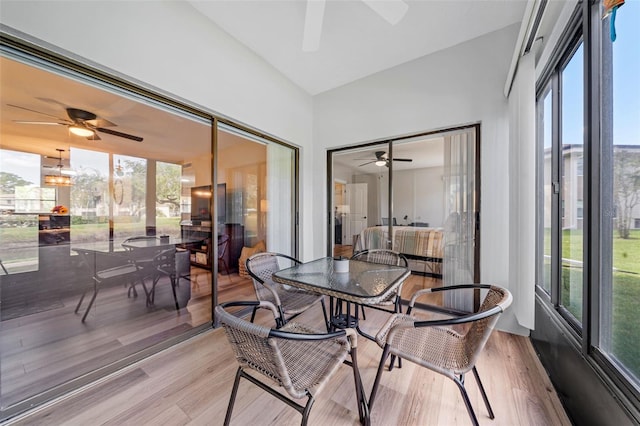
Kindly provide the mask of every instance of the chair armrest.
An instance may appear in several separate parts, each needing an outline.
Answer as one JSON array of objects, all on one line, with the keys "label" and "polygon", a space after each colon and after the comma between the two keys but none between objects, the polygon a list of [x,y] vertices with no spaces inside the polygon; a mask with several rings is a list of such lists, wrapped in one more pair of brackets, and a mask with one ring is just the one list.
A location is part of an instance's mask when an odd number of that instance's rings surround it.
[{"label": "chair armrest", "polygon": [[410,313],[414,306],[417,299],[426,294],[431,294],[439,292],[455,290],[466,289],[490,289],[492,285],[484,284],[462,284],[458,285],[429,288],[416,291],[410,300],[409,307],[407,313]]},{"label": "chair armrest", "polygon": [[233,301],[229,302],[221,303],[220,306],[225,309],[229,307],[242,306],[255,306],[259,308],[269,309],[273,314],[276,321],[280,319],[280,315],[278,310],[275,305],[268,301]]}]

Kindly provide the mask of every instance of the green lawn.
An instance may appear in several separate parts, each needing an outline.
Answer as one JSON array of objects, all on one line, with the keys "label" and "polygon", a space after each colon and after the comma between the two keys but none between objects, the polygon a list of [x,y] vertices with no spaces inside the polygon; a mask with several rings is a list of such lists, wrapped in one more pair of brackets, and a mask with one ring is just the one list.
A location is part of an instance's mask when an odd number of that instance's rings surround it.
[{"label": "green lawn", "polygon": [[[640,310],[636,308],[640,302],[640,230],[632,230],[630,239],[620,239],[615,232],[613,240],[613,256],[612,291],[603,290],[601,298],[605,306],[607,294],[611,298],[609,302],[613,313],[610,327],[612,331],[610,342],[603,338],[602,345],[604,350],[609,353],[632,372],[636,377],[640,379]],[[562,304],[577,318],[582,318],[582,268],[574,264],[564,263],[562,273]],[[564,230],[562,243],[563,257],[568,260],[571,253],[581,253],[581,249],[583,240],[581,232],[573,230]],[[601,331],[606,334],[606,327]]]},{"label": "green lawn", "polygon": [[[37,263],[38,249],[38,230],[37,215],[35,220],[16,227],[0,227],[0,257],[5,265],[9,264],[13,261],[20,261],[31,260]],[[99,241],[107,241],[109,237],[108,221],[103,220],[99,223],[79,224],[72,223],[71,228],[71,241],[78,244]],[[116,240],[121,241],[128,237],[136,235],[142,235],[146,233],[144,221],[128,221],[124,222],[115,222],[115,228]],[[159,217],[156,220],[156,235],[168,234],[174,236],[180,236],[180,217],[171,218]]]}]

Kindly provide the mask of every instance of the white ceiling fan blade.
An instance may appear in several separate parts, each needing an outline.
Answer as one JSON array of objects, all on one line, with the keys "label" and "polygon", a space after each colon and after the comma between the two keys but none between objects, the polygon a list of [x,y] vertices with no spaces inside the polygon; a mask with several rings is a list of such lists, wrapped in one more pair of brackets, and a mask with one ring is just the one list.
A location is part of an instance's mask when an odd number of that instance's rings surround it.
[{"label": "white ceiling fan blade", "polygon": [[68,125],[65,123],[48,122],[38,121],[18,120],[17,120],[13,120],[14,123],[21,124],[43,125]]},{"label": "white ceiling fan blade", "polygon": [[302,48],[304,52],[310,52],[317,51],[319,47],[322,30],[322,24],[324,16],[325,0],[307,0],[305,21],[303,41],[303,46]]},{"label": "white ceiling fan blade", "polygon": [[362,0],[362,1],[390,24],[393,25],[397,24],[404,16],[408,9],[408,5],[402,0]]}]

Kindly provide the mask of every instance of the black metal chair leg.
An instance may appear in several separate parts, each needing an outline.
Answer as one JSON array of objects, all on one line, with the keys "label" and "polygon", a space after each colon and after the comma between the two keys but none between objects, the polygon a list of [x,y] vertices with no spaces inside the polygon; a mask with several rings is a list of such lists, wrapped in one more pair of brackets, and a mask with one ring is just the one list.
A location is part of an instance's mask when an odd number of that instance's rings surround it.
[{"label": "black metal chair leg", "polygon": [[485,391],[484,386],[483,386],[476,368],[475,365],[472,370],[477,383],[484,401],[490,418],[493,419],[495,418],[494,413],[492,409]]},{"label": "black metal chair leg", "polygon": [[94,287],[94,292],[90,301],[88,305],[81,321],[82,322],[84,323],[89,312],[97,296],[98,291],[98,287]]},{"label": "black metal chair leg", "polygon": [[74,312],[76,314],[77,314],[83,301],[86,294],[86,289],[82,294],[80,299],[78,303]]},{"label": "black metal chair leg", "polygon": [[461,379],[453,379],[460,391],[466,406],[469,415],[472,422],[474,426],[479,426],[479,424],[476,416],[465,388],[463,380],[463,376],[461,376]]},{"label": "black metal chair leg", "polygon": [[327,330],[327,332],[330,332],[330,322],[327,316],[327,313],[324,298],[321,301],[322,311],[323,309],[323,314]]},{"label": "black metal chair leg", "polygon": [[174,300],[176,309],[178,311],[180,310],[177,298],[176,289],[176,281],[174,277],[172,275],[170,278],[173,295]]},{"label": "black metal chair leg", "polygon": [[308,400],[306,405],[305,406],[303,411],[301,412],[303,417],[302,416],[301,426],[307,426],[308,422],[308,417],[310,413],[312,407],[315,401],[314,397],[313,396],[309,394]]},{"label": "black metal chair leg", "polygon": [[254,307],[252,311],[252,313],[250,321],[252,324],[254,321],[257,310],[257,307]]},{"label": "black metal chair leg", "polygon": [[378,368],[374,383],[371,392],[369,399],[369,409],[371,413],[378,388],[386,360],[389,356],[390,352],[390,348],[389,345],[385,345]]},{"label": "black metal chair leg", "polygon": [[224,422],[224,426],[228,426],[229,425],[236,397],[240,379],[242,370],[239,366],[237,371],[232,391],[225,418]]}]

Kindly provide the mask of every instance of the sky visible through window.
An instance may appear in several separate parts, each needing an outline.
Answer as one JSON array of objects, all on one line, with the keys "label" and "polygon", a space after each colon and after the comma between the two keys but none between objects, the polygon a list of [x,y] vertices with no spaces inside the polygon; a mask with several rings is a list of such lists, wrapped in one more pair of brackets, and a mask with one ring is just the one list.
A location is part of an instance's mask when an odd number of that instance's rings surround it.
[{"label": "sky visible through window", "polygon": [[[640,0],[626,0],[625,4],[618,10],[615,25],[617,38],[613,44],[613,61],[614,145],[640,145]],[[564,82],[563,93],[566,105],[583,105],[582,69],[582,45],[575,54],[571,62],[564,71]],[[584,127],[582,118],[583,110],[579,108],[563,109],[563,144],[582,144]],[[608,30],[604,37],[609,37]],[[608,29],[608,24],[603,27]]]}]

